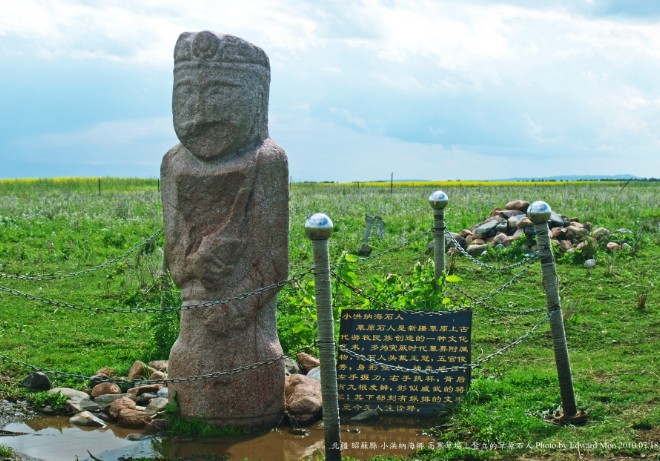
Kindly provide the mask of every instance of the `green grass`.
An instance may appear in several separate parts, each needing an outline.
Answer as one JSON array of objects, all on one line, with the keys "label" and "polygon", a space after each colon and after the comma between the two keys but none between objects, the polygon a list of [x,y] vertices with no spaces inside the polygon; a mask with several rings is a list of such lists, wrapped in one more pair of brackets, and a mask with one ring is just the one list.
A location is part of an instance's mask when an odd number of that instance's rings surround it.
[{"label": "green grass", "polygon": [[[545,200],[557,212],[615,230],[623,227],[633,231],[632,251],[612,259],[601,245],[597,254],[598,267],[587,272],[576,259],[565,255],[558,259],[558,273],[578,406],[591,415],[586,427],[560,427],[544,422],[561,405],[548,326],[544,326],[512,352],[488,362],[475,372],[467,400],[442,419],[428,422],[441,448],[419,452],[417,459],[501,459],[524,458],[575,459],[577,450],[548,448],[560,445],[597,445],[580,453],[586,457],[657,456],[660,431],[657,390],[660,385],[657,353],[659,332],[657,263],[660,258],[659,183],[632,182],[622,189],[623,182],[517,186],[443,187],[450,200],[445,216],[447,227],[456,232],[486,218],[492,209],[514,199]],[[0,272],[11,274],[67,273],[91,267],[123,253],[162,227],[162,210],[155,180],[103,178],[100,195],[96,177],[86,180],[18,182],[0,181]],[[100,314],[41,304],[0,291],[0,354],[60,371],[89,375],[107,365],[125,374],[134,361],[164,358],[177,321],[171,316],[163,321],[154,314]],[[305,218],[317,211],[331,216],[336,227],[330,243],[332,261],[337,261],[344,251],[355,252],[361,243],[365,215],[380,215],[387,226],[382,240],[373,240],[374,253],[401,246],[402,239],[423,235],[406,247],[357,263],[356,283],[365,288],[373,276],[393,273],[409,277],[416,262],[424,262],[434,216],[427,200],[432,189],[417,187],[357,187],[353,185],[292,184],[290,208],[290,246],[291,274],[311,266],[311,245],[304,233]],[[162,272],[162,235],[155,245],[104,270],[64,280],[30,281],[0,279],[1,285],[46,298],[82,305],[148,307],[179,303],[178,294],[168,286]],[[307,282],[300,287],[287,286],[281,291],[278,312],[280,335],[287,353],[313,342],[315,313],[311,285]],[[473,322],[473,360],[485,356],[527,332],[542,316],[510,316],[476,307]],[[478,296],[492,292],[508,281],[513,274],[482,269],[460,258],[447,262],[465,290]],[[545,306],[537,265],[492,304],[509,309],[531,309]],[[0,396],[21,397],[25,392],[16,385],[29,371],[0,361]],[[506,264],[517,259],[494,253],[488,257],[492,264]],[[55,384],[81,386],[80,382],[59,379]],[[356,299],[335,298],[336,307]]]}]

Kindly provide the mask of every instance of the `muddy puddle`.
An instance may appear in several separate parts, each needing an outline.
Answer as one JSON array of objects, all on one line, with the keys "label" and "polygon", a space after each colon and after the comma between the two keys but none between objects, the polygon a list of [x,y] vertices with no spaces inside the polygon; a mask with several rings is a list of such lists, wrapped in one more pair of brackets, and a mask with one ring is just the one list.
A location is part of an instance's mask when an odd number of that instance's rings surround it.
[{"label": "muddy puddle", "polygon": [[[163,457],[169,459],[202,460],[222,459],[235,460],[291,461],[321,459],[324,452],[322,423],[318,423],[303,430],[283,427],[260,435],[200,438],[182,437],[155,437],[133,430],[109,426],[103,429],[78,427],[70,424],[67,417],[39,417],[20,423],[10,423],[0,427],[6,431],[24,434],[0,437],[0,444],[11,447],[15,452],[40,460],[56,461],[93,460],[89,453],[98,459],[106,461],[144,457]],[[405,455],[424,447],[433,446],[434,439],[423,434],[423,428],[431,423],[427,420],[415,420],[400,418],[382,418],[377,421],[342,425],[341,437],[344,455],[366,460],[379,455]]]}]

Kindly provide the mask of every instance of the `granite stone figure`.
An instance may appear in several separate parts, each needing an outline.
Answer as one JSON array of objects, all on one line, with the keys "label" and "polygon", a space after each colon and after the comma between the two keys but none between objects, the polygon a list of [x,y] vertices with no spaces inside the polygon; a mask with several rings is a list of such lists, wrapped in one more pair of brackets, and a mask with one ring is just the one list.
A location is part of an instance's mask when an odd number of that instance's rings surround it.
[{"label": "granite stone figure", "polygon": [[[268,132],[268,106],[270,75],[269,59],[262,49],[238,37],[205,31],[181,34],[174,49],[173,117],[175,131],[180,142],[164,156],[161,167],[166,263],[181,293],[184,306],[233,297],[286,280],[288,271],[288,164],[284,150],[270,139]],[[273,288],[259,295],[210,307],[182,310],[179,335],[170,353],[169,374],[171,378],[192,376],[233,369],[274,359],[282,354],[276,327],[276,296],[279,288]],[[207,380],[170,384],[170,399],[176,399],[181,416],[199,418],[219,427],[265,428],[275,426],[281,421],[284,405],[284,363],[276,360],[251,370]]]}]

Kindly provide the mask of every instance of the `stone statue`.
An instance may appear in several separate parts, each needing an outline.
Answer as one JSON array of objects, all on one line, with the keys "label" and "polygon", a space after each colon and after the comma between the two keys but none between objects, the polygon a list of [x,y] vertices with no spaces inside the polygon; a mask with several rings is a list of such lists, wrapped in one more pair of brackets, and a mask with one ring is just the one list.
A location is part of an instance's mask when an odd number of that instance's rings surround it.
[{"label": "stone statue", "polygon": [[[181,143],[171,149],[163,158],[161,173],[166,262],[186,306],[231,297],[286,280],[288,270],[288,165],[284,150],[269,138],[267,125],[270,72],[268,56],[261,49],[237,37],[205,32],[181,34],[174,49],[173,119],[175,131]],[[282,352],[276,329],[276,288],[259,295],[221,305],[182,311],[179,336],[170,353],[169,371],[172,378],[192,376],[233,369],[277,358]],[[219,378],[170,385],[170,392],[176,399],[182,416],[199,418],[219,427],[265,428],[277,425],[282,418],[284,405],[284,366],[281,360],[250,370]]]}]

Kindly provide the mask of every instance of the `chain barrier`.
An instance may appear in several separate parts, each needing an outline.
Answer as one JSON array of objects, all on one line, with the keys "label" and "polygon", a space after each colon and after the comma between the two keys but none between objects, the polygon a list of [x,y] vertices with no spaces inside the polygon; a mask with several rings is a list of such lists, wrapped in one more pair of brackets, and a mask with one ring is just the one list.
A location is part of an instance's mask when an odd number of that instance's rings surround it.
[{"label": "chain barrier", "polygon": [[80,311],[89,311],[96,314],[103,313],[154,313],[208,308],[214,306],[223,305],[242,300],[259,295],[274,289],[280,288],[288,284],[301,279],[313,271],[311,270],[293,277],[255,290],[219,300],[207,301],[195,304],[191,304],[179,306],[144,308],[134,307],[102,307],[84,306],[62,301],[56,301],[40,297],[0,285],[0,290],[11,294],[18,297],[21,297],[55,307],[65,307]]},{"label": "chain barrier", "polygon": [[[137,379],[111,378],[99,379],[99,382],[110,382],[129,385],[136,387],[139,386],[159,384],[164,384],[200,381],[228,376],[251,370],[283,360],[288,359],[295,360],[284,353],[279,356],[228,370],[180,378],[167,378],[152,380]],[[0,355],[0,362],[4,362],[37,372],[43,373],[49,376],[53,376],[84,381],[89,381],[96,377],[79,374],[69,373],[38,366],[22,361],[5,356]],[[301,347],[297,352],[301,352],[308,348],[316,347],[314,345]]]},{"label": "chain barrier", "polygon": [[462,254],[474,263],[484,268],[492,270],[505,271],[510,270],[523,265],[528,264],[540,258],[539,251],[526,255],[524,259],[516,263],[506,266],[494,266],[480,261],[472,256],[464,249],[461,246],[454,238],[450,231],[445,229],[445,234],[453,244],[453,247],[457,249]]},{"label": "chain barrier", "polygon": [[499,356],[514,348],[525,340],[552,317],[558,310],[553,310],[546,315],[540,322],[535,325],[527,332],[511,343],[488,355],[470,364],[445,367],[438,369],[425,370],[414,368],[408,368],[381,362],[369,358],[361,354],[354,352],[342,345],[339,346],[340,351],[345,353],[358,360],[366,362],[389,370],[415,374],[432,375],[470,369],[475,369],[481,366],[495,357]]},{"label": "chain barrier", "polygon": [[453,290],[457,291],[472,302],[468,307],[469,308],[473,306],[480,305],[486,309],[511,314],[531,314],[543,311],[545,308],[532,309],[526,310],[509,310],[487,305],[486,301],[490,300],[505,291],[520,279],[531,266],[531,264],[526,266],[511,279],[498,289],[483,297],[477,297],[467,292],[457,284],[454,283],[447,285]]},{"label": "chain barrier", "polygon": [[426,236],[430,233],[428,231],[424,231],[410,238],[406,239],[398,246],[389,248],[377,253],[375,253],[369,256],[361,258],[361,261],[365,261],[374,260],[388,253],[391,253],[399,250],[417,241]]},{"label": "chain barrier", "polygon": [[330,273],[337,281],[353,292],[375,304],[387,309],[391,309],[407,313],[429,316],[438,316],[450,314],[456,312],[470,310],[467,308],[463,308],[445,311],[436,311],[414,310],[402,309],[379,300],[376,298],[368,294],[363,290],[354,286],[340,276],[335,272],[331,270]]},{"label": "chain barrier", "polygon": [[60,274],[40,275],[33,275],[35,276],[0,273],[0,278],[19,280],[39,281],[50,280],[56,280],[70,278],[101,270],[114,264],[130,255],[155,240],[163,231],[159,230],[138,244],[132,247],[124,253],[99,265],[71,273]]},{"label": "chain barrier", "polygon": [[[213,379],[240,373],[246,371],[255,369],[265,365],[271,364],[289,357],[284,354],[280,356],[262,361],[228,370],[181,378],[167,378],[156,380],[143,380],[137,379],[133,380],[110,378],[99,380],[99,382],[108,382],[121,383],[135,386],[139,386],[157,384],[163,384],[200,381],[208,379]],[[55,376],[83,381],[89,381],[94,377],[90,376],[68,373],[37,366],[21,361],[4,356],[0,356],[0,361],[9,363],[38,372],[41,372],[47,375]]]}]

